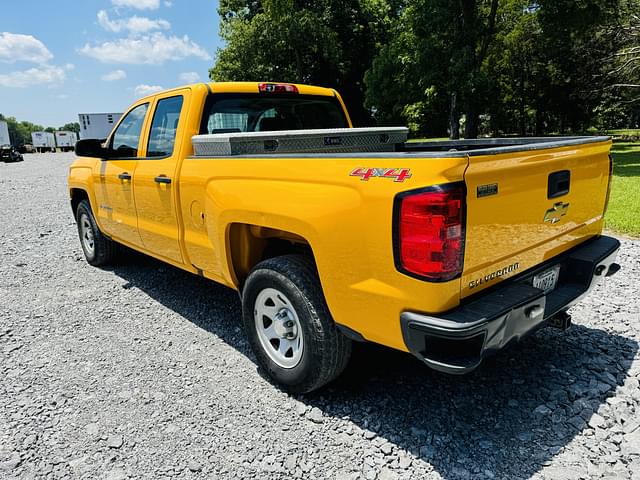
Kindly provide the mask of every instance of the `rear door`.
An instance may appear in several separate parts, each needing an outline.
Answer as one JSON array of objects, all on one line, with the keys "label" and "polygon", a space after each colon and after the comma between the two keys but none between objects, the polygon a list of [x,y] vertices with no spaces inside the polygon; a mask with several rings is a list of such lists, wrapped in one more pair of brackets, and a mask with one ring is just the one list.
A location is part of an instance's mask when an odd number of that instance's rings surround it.
[{"label": "rear door", "polygon": [[179,228],[177,208],[177,173],[180,155],[180,149],[176,142],[178,131],[183,128],[182,111],[188,103],[189,89],[184,89],[157,96],[152,106],[152,115],[145,144],[145,157],[138,162],[134,179],[134,190],[139,232],[145,248],[153,253],[179,263],[183,262],[179,239]]},{"label": "rear door", "polygon": [[610,162],[609,157],[610,141],[601,141],[579,145],[507,153],[475,155],[469,156],[469,164],[464,176],[467,187],[467,227],[461,295],[465,297],[545,261],[601,232],[608,185]]}]

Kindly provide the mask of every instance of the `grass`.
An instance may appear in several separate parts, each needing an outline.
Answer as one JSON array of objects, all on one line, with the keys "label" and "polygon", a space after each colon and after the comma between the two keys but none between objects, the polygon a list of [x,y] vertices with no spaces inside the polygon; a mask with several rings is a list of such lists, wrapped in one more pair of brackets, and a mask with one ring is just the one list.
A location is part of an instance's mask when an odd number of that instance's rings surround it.
[{"label": "grass", "polygon": [[[640,137],[640,129],[621,129],[599,130],[593,129],[585,132],[581,132],[571,133],[571,135],[605,135],[615,137],[627,136],[628,137]],[[441,141],[448,140],[447,136],[440,138],[421,138],[409,139],[409,142],[418,142]],[[560,135],[558,132],[554,135]]]},{"label": "grass", "polygon": [[441,141],[446,141],[450,139],[447,137],[434,137],[432,138],[421,138],[409,139],[408,142],[422,142]]},{"label": "grass", "polygon": [[612,151],[614,164],[612,184],[609,205],[605,220],[607,228],[622,233],[634,236],[640,236],[640,144],[635,143],[614,143]]},{"label": "grass", "polygon": [[615,137],[622,136],[629,136],[640,137],[640,129],[611,129],[613,130],[608,130],[602,133]]},{"label": "grass", "polygon": [[[640,143],[621,143],[613,143],[612,153],[614,165],[610,199],[605,219],[606,228],[619,233],[640,237]],[[612,130],[605,133],[611,135],[640,135],[640,130]],[[446,138],[440,139],[415,139],[410,141],[423,141],[446,140]]]}]

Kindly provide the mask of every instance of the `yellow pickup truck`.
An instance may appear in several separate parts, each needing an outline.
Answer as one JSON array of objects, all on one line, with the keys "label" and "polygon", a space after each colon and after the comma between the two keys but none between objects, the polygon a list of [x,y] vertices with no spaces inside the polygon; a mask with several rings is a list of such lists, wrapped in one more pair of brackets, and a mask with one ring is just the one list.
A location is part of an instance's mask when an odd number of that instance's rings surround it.
[{"label": "yellow pickup truck", "polygon": [[[571,319],[566,310],[598,283],[621,268],[614,262],[620,242],[601,234],[611,180],[610,138],[604,137],[511,138],[418,143],[402,142],[383,148],[362,145],[362,150],[318,149],[285,154],[277,149],[282,131],[343,132],[353,127],[344,104],[336,90],[303,85],[246,82],[197,84],[160,92],[133,103],[106,140],[79,140],[67,182],[83,251],[89,264],[99,266],[112,262],[121,244],[237,290],[242,298],[243,323],[259,364],[275,382],[292,392],[311,392],[336,378],[348,362],[353,341],[369,341],[414,354],[431,368],[450,373],[466,373],[477,367],[483,358],[545,325],[567,328]],[[197,141],[267,133],[263,152],[204,154],[193,149]],[[323,144],[333,148],[342,141],[338,134],[325,136]]]}]

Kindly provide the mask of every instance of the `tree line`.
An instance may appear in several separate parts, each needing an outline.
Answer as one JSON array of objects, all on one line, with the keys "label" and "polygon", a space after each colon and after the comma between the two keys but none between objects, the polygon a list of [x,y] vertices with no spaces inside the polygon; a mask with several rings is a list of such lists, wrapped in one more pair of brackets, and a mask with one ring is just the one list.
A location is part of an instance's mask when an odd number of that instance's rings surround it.
[{"label": "tree line", "polygon": [[479,135],[537,135],[638,127],[640,119],[640,0],[240,0],[221,0],[219,4],[220,32],[226,46],[220,49],[209,77],[216,81],[267,80],[316,84],[335,88],[342,94],[356,125],[408,125],[414,135],[444,136],[474,138]]},{"label": "tree line", "polygon": [[46,127],[27,121],[19,121],[14,117],[6,117],[2,114],[0,114],[0,121],[6,121],[12,144],[15,146],[20,146],[32,143],[31,133],[41,131],[50,132],[52,133],[56,131],[70,131],[74,132],[79,136],[80,130],[80,126],[78,122],[74,122],[68,123],[58,128]]}]

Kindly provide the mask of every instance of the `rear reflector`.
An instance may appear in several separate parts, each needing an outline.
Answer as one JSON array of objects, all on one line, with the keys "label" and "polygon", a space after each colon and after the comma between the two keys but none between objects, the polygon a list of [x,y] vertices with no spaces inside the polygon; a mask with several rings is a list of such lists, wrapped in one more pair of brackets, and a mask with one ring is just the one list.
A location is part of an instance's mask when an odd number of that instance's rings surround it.
[{"label": "rear reflector", "polygon": [[394,246],[396,267],[402,272],[412,276],[435,282],[441,282],[453,279],[461,274],[463,265],[465,230],[465,204],[466,190],[464,182],[457,182],[401,193],[396,196],[394,206]]},{"label": "rear reflector", "polygon": [[264,83],[259,83],[259,91],[263,93],[298,93],[298,89],[295,85],[291,84],[286,84]]}]

